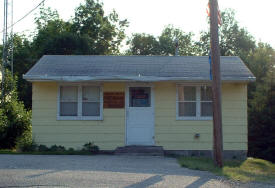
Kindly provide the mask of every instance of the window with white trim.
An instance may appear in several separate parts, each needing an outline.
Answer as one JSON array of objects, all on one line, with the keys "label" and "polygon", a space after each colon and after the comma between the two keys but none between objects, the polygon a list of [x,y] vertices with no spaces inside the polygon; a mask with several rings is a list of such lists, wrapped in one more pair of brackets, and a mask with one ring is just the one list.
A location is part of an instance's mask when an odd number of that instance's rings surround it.
[{"label": "window with white trim", "polygon": [[59,93],[58,110],[58,114],[57,116],[59,120],[101,120],[103,116],[102,114],[103,98],[101,88],[100,86],[86,85],[63,85],[59,87]]},{"label": "window with white trim", "polygon": [[185,120],[212,119],[212,90],[210,86],[203,85],[179,85],[177,88],[177,119],[182,120],[180,119]]}]

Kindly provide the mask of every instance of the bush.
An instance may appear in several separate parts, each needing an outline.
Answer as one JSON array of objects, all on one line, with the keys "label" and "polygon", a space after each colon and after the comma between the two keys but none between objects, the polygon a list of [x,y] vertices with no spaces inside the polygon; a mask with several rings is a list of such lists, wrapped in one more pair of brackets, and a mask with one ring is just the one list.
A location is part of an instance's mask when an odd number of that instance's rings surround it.
[{"label": "bush", "polygon": [[10,149],[15,148],[18,142],[18,146],[23,148],[31,143],[32,143],[31,122],[31,112],[26,110],[23,103],[18,100],[16,88],[16,83],[17,79],[12,77],[10,72],[8,71],[6,72],[5,93],[5,102],[1,103],[0,114],[0,148],[5,149]]},{"label": "bush", "polygon": [[11,99],[11,100],[5,103],[4,106],[3,111],[4,115],[7,119],[7,125],[4,129],[4,131],[1,137],[0,138],[0,148],[13,148],[16,146],[16,142],[20,140],[23,140],[19,142],[21,142],[25,141],[30,143],[32,139],[31,134],[32,136],[31,127],[31,113],[25,110],[22,102],[18,102],[17,100]]},{"label": "bush", "polygon": [[39,145],[38,147],[38,151],[43,152],[49,151],[49,148],[45,145]]},{"label": "bush", "polygon": [[27,136],[23,135],[23,136],[17,139],[16,144],[16,150],[18,151],[29,152],[33,151],[37,151],[38,146],[37,145],[34,140],[30,140],[31,136]]},{"label": "bush", "polygon": [[34,140],[30,139],[33,137],[30,135],[29,136],[30,132],[24,132],[22,136],[17,139],[16,144],[16,149],[17,151],[28,152],[36,151],[38,147]]},{"label": "bush", "polygon": [[6,136],[8,125],[8,121],[6,115],[4,113],[3,109],[0,109],[0,141],[4,140],[4,139]]},{"label": "bush", "polygon": [[73,147],[72,149],[71,147],[67,150],[70,152],[74,152],[75,151]]},{"label": "bush", "polygon": [[87,151],[93,153],[98,153],[99,151],[99,147],[92,142],[87,142],[89,143],[85,143],[83,146],[82,152],[83,151]]},{"label": "bush", "polygon": [[54,152],[59,151],[57,152],[62,152],[66,151],[65,147],[60,145],[59,146],[55,145],[51,146],[51,148],[49,150]]}]

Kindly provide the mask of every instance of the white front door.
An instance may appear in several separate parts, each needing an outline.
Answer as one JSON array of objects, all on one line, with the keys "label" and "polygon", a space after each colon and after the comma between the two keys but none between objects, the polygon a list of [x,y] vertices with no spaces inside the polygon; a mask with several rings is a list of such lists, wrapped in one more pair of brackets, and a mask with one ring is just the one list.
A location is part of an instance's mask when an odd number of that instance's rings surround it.
[{"label": "white front door", "polygon": [[151,87],[145,86],[133,86],[135,87],[129,86],[131,87],[127,87],[126,102],[126,145],[154,145],[154,110],[153,91]]}]

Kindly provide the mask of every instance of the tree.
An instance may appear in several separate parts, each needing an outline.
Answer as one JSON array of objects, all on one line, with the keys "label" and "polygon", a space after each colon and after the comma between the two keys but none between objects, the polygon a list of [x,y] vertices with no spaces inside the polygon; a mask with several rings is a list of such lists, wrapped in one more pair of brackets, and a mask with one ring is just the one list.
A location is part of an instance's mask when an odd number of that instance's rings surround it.
[{"label": "tree", "polygon": [[119,20],[118,14],[114,11],[108,15],[105,15],[103,8],[103,4],[96,0],[86,0],[85,3],[80,5],[75,11],[75,15],[73,19],[72,28],[72,32],[80,35],[81,36],[85,36],[88,40],[90,48],[90,53],[96,55],[100,54],[102,55],[115,54],[119,54],[119,47],[122,41],[125,37],[125,29],[128,25],[128,20]]},{"label": "tree", "polygon": [[192,33],[186,33],[181,30],[170,25],[166,26],[159,37],[155,37],[144,33],[140,34],[136,33],[128,40],[127,44],[130,45],[129,48],[128,54],[137,55],[175,55],[176,47],[176,40],[178,41],[179,51],[179,55],[193,55],[195,54],[195,50],[194,43],[192,39],[193,35]]},{"label": "tree", "polygon": [[137,34],[133,34],[131,38],[127,41],[127,45],[129,45],[130,46],[128,51],[127,54],[136,55],[160,55],[160,49],[158,40],[152,35],[147,34],[143,33],[140,34],[136,33]]},{"label": "tree", "polygon": [[253,53],[249,53],[249,54],[246,59],[248,60],[247,64],[250,69],[256,77],[257,79],[257,83],[261,83],[265,81],[264,79],[270,72],[273,68],[275,59],[275,54],[274,50],[269,44],[263,43],[258,43],[257,47],[253,50]]},{"label": "tree", "polygon": [[[74,54],[75,50],[76,52],[82,51],[76,48],[83,43],[84,39],[74,33],[70,31],[73,24],[66,22],[59,18],[59,16],[57,12],[50,9],[51,8],[47,8],[42,7],[40,10],[40,15],[35,18],[35,20],[37,27],[36,29],[37,31],[33,38],[32,48],[35,50],[34,57],[38,60],[41,56],[49,54],[60,54],[64,53],[69,54]],[[70,45],[72,44],[77,44],[77,47]],[[84,49],[84,54],[88,50]],[[86,48],[86,45],[82,46]]]},{"label": "tree", "polygon": [[4,85],[6,93],[6,99],[4,103],[1,103],[0,112],[1,117],[0,118],[0,148],[14,148],[18,139],[23,136],[27,136],[31,139],[31,115],[30,111],[25,110],[24,105],[22,102],[18,101],[16,86],[16,76],[13,78],[10,72],[7,69],[6,74],[5,81]]},{"label": "tree", "polygon": [[23,74],[25,74],[34,64],[36,60],[36,58],[34,58],[34,51],[32,47],[32,43],[24,36],[21,36],[16,34],[13,36],[14,46],[14,74],[18,79],[16,86],[17,86],[18,96],[19,101],[23,101],[26,108],[29,109],[31,108],[31,101],[32,94],[31,83],[27,82],[24,78],[23,80]]},{"label": "tree", "polygon": [[249,156],[257,157],[262,158],[275,162],[274,158],[275,152],[275,148],[273,147],[275,144],[275,83],[275,52],[268,44],[259,43],[256,49],[253,54],[248,57],[249,61],[249,66],[258,80],[254,83],[249,84],[249,89],[248,91],[249,95],[249,99],[248,103],[249,107],[248,126],[248,152]]},{"label": "tree", "polygon": [[[227,9],[221,13],[222,20],[222,24],[219,29],[220,31],[219,39],[220,41],[220,47],[221,55],[224,56],[238,56],[243,60],[246,62],[249,53],[253,52],[253,51],[256,47],[255,39],[251,36],[245,28],[240,28],[239,24],[235,18],[235,12],[231,9]],[[210,35],[209,31],[205,32],[205,31],[200,33],[200,40],[196,43],[198,52],[198,54],[203,55],[209,55],[210,43]]]},{"label": "tree", "polygon": [[90,51],[88,42],[86,38],[69,32],[62,32],[48,39],[40,48],[44,55],[50,54],[51,55],[85,55],[90,54]]},{"label": "tree", "polygon": [[194,55],[194,44],[192,39],[193,35],[192,33],[186,33],[181,30],[170,25],[165,28],[164,29],[159,37],[160,49],[160,55],[175,55],[175,51],[176,47],[175,48],[175,43],[176,39],[178,41],[179,51],[179,55]]}]

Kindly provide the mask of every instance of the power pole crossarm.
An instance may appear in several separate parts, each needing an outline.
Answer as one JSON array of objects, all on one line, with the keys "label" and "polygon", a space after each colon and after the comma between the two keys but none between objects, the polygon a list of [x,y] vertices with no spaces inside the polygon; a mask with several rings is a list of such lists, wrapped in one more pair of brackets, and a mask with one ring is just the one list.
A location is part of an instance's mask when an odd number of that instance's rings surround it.
[{"label": "power pole crossarm", "polygon": [[217,166],[222,167],[223,165],[223,146],[222,123],[222,119],[221,96],[221,86],[220,63],[220,50],[219,46],[218,27],[218,4],[217,0],[210,0],[210,19],[211,49],[211,53],[213,81],[212,82],[213,104],[213,153],[214,161]]}]

